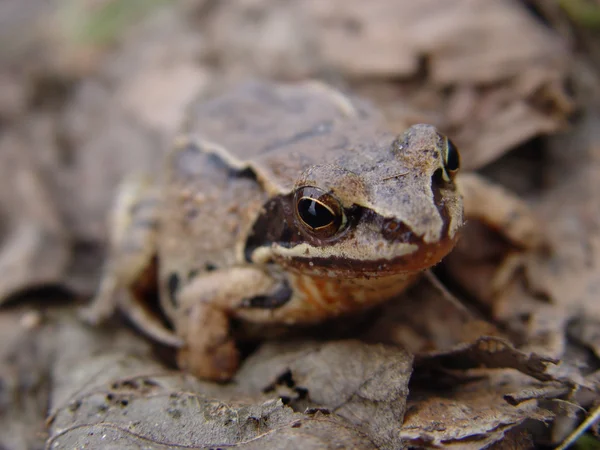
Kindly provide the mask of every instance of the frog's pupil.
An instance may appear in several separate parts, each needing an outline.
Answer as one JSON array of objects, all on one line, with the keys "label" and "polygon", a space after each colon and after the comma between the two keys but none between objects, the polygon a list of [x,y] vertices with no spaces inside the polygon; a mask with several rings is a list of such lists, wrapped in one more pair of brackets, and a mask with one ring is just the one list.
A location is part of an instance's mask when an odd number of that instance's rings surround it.
[{"label": "frog's pupil", "polygon": [[309,226],[314,229],[322,228],[332,223],[335,219],[335,217],[330,209],[321,203],[311,198],[303,198],[298,201],[298,212],[302,220]]},{"label": "frog's pupil", "polygon": [[458,170],[460,162],[459,161],[459,153],[454,143],[448,138],[447,142],[446,169],[452,172]]}]

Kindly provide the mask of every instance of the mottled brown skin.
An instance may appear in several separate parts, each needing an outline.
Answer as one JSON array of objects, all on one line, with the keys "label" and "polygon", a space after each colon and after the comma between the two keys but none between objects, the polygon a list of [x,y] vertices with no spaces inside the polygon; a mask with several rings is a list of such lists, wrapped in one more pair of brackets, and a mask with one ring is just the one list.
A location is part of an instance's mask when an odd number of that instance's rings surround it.
[{"label": "mottled brown skin", "polygon": [[[98,297],[86,316],[95,322],[107,316],[118,295],[126,312],[143,330],[162,342],[179,347],[179,366],[203,378],[226,381],[235,373],[240,357],[228,327],[231,318],[265,324],[309,324],[368,309],[401,293],[421,272],[439,262],[454,246],[463,218],[462,201],[448,163],[449,141],[430,125],[415,125],[399,137],[386,132],[381,116],[360,101],[318,83],[284,85],[250,82],[220,97],[193,105],[181,136],[166,161],[163,180],[133,202],[140,183],[126,183],[115,216],[111,255]],[[175,332],[168,331],[143,307],[143,302],[130,288],[157,257],[161,307],[172,322]],[[324,204],[331,205],[336,220],[317,230],[309,228],[298,213],[298,205],[315,205],[302,193],[326,193]]]}]

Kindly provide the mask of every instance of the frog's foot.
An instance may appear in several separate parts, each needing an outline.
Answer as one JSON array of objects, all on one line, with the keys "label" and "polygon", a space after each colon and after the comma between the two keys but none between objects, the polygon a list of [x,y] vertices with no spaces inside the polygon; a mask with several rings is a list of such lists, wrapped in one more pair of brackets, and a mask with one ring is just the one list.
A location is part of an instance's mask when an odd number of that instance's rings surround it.
[{"label": "frog's foot", "polygon": [[209,272],[196,278],[178,294],[178,306],[176,324],[178,334],[185,343],[178,353],[178,365],[183,369],[201,378],[219,381],[228,381],[238,369],[240,355],[230,331],[230,318],[240,309],[247,309],[248,298],[268,298],[277,290],[278,282],[268,274],[253,266],[231,268],[227,270]]},{"label": "frog's foot", "polygon": [[478,220],[497,231],[514,245],[523,249],[532,249],[541,247],[545,242],[545,235],[540,223],[534,216],[531,210],[525,202],[514,194],[500,186],[493,183],[474,173],[461,174],[455,179],[463,198],[466,219]]},{"label": "frog's foot", "polygon": [[79,317],[84,321],[95,326],[105,322],[110,318],[117,309],[118,280],[110,274],[105,274],[95,297],[92,301],[90,305],[79,310]]},{"label": "frog's foot", "polygon": [[186,343],[178,353],[177,361],[180,368],[202,378],[217,381],[227,381],[234,375],[238,368],[240,356],[234,340],[229,331],[229,317],[225,312],[206,304],[196,304],[189,309],[188,324],[185,337]]},{"label": "frog's foot", "polygon": [[529,257],[533,254],[548,249],[548,241],[542,225],[525,202],[513,193],[473,173],[459,175],[456,180],[464,199],[464,209],[467,220],[476,220],[493,229],[506,239],[514,247],[504,255],[503,259],[497,267],[491,281],[491,294],[502,293],[506,288],[518,275],[526,265]]}]

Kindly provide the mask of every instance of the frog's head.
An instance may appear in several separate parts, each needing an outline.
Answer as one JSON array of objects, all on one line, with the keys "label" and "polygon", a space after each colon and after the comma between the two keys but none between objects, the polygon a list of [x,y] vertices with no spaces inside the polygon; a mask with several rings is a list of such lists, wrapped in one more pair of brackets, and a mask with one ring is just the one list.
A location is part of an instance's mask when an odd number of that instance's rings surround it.
[{"label": "frog's head", "polygon": [[[252,245],[252,234],[249,242],[247,257],[257,262],[275,261],[289,268],[315,274],[345,277],[362,276],[374,277],[425,269],[439,262],[454,246],[463,218],[462,200],[453,180],[459,168],[459,154],[453,143],[430,125],[414,125],[396,139],[386,136],[373,145],[363,144],[343,152],[332,162],[308,167],[296,182],[292,192],[271,202],[256,223],[254,235],[269,236],[259,245]],[[257,227],[264,229],[258,233]]]}]

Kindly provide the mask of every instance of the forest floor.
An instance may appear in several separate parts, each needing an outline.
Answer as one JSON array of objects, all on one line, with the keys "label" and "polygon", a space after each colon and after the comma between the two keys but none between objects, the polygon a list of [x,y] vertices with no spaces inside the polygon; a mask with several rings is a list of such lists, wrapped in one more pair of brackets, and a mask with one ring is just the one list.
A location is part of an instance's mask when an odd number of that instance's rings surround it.
[{"label": "forest floor", "polygon": [[[0,450],[97,448],[382,449],[413,448],[508,449],[555,448],[600,405],[600,3],[596,0],[493,0],[370,0],[250,0],[241,2],[138,0],[3,0],[0,9]],[[249,353],[231,384],[202,382],[176,369],[172,350],[155,345],[120,315],[100,328],[82,323],[77,312],[95,295],[106,256],[109,213],[119,182],[131,172],[158,172],[191,100],[210,97],[250,78],[292,82],[317,78],[370,101],[383,112],[390,130],[399,133],[415,122],[432,123],[460,147],[463,171],[476,171],[523,199],[536,221],[535,245],[521,245],[475,219],[467,223],[456,249],[433,272],[461,303],[448,302],[448,294],[426,279],[364,320],[351,335],[330,339],[307,338],[263,343]],[[578,448],[599,448],[596,424],[576,440]]]}]

